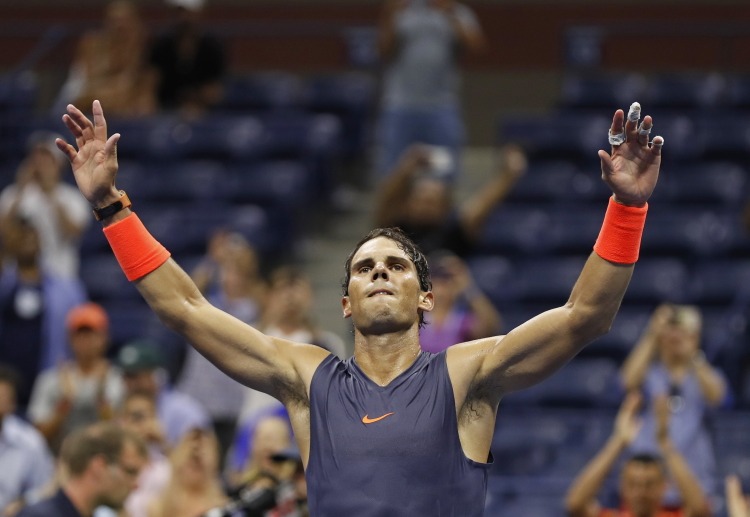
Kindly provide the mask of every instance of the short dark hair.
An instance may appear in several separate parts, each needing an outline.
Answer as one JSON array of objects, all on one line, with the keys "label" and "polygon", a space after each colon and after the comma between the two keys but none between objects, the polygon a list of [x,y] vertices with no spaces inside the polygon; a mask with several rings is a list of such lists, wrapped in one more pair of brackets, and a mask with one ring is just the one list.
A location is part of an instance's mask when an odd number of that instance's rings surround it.
[{"label": "short dark hair", "polygon": [[[342,285],[342,292],[344,296],[348,296],[348,288],[351,277],[351,267],[353,258],[357,251],[367,242],[379,237],[384,237],[394,241],[397,245],[409,258],[414,264],[417,271],[420,287],[423,292],[431,291],[432,287],[428,262],[425,256],[414,241],[401,229],[397,227],[389,227],[387,228],[377,228],[371,231],[360,240],[355,246],[347,258],[345,264],[345,275]],[[419,317],[419,324],[420,328],[424,326],[424,314],[420,310]]]},{"label": "short dark hair", "polygon": [[639,453],[629,456],[624,464],[638,463],[644,465],[653,465],[658,466],[662,473],[666,475],[666,468],[664,464],[662,457],[656,454],[646,453]]},{"label": "short dark hair", "polygon": [[21,384],[21,376],[17,370],[11,366],[4,363],[0,363],[0,383],[10,384],[16,391],[20,388]]},{"label": "short dark hair", "polygon": [[77,477],[82,475],[96,456],[103,456],[107,464],[117,464],[127,441],[134,444],[141,456],[147,457],[147,448],[141,439],[133,433],[119,427],[111,422],[102,422],[75,430],[65,438],[61,447],[60,458],[72,477]]}]

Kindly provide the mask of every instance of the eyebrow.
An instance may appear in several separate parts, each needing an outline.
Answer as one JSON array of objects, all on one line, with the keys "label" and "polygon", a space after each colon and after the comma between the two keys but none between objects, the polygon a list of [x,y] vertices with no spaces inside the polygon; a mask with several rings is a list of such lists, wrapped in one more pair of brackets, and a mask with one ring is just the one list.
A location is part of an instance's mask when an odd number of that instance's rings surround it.
[{"label": "eyebrow", "polygon": [[[355,262],[351,267],[352,271],[356,271],[361,267],[367,265],[371,265],[375,263],[375,261],[372,257],[368,257]],[[412,262],[406,257],[390,255],[386,257],[386,263],[390,264],[393,263],[399,263],[403,264]]]}]

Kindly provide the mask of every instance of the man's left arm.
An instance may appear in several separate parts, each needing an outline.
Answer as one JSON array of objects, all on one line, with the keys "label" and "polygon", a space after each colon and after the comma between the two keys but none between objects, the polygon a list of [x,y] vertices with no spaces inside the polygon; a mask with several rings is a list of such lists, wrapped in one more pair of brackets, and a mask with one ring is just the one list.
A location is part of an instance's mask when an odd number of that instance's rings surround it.
[{"label": "man's left arm", "polygon": [[647,115],[639,127],[640,106],[634,102],[626,120],[622,109],[615,113],[610,131],[611,153],[599,151],[603,179],[613,191],[599,238],[576,283],[567,302],[562,306],[543,313],[513,330],[505,337],[488,338],[457,349],[453,355],[461,363],[460,356],[478,358],[474,372],[469,371],[465,382],[498,400],[505,394],[525,388],[542,381],[564,365],[586,345],[609,330],[628,286],[638,254],[648,200],[658,179],[663,138],[657,136],[652,143],[647,138],[654,121]]}]

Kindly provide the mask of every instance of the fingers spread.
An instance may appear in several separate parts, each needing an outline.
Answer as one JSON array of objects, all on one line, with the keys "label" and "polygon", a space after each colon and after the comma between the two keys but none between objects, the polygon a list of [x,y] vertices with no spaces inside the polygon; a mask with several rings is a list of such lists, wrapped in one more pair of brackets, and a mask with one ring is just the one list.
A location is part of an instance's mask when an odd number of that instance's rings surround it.
[{"label": "fingers spread", "polygon": [[653,127],[653,121],[650,116],[646,116],[641,124],[638,128],[637,134],[638,142],[639,144],[644,146],[648,145],[650,133]]},{"label": "fingers spread", "polygon": [[58,138],[54,141],[59,150],[64,153],[71,162],[74,160],[77,154],[75,148],[63,140]]},{"label": "fingers spread", "polygon": [[77,108],[73,104],[68,104],[68,114],[79,127],[84,140],[90,140],[94,138],[93,125],[91,121]]},{"label": "fingers spread", "polygon": [[613,117],[612,124],[609,131],[609,141],[613,148],[625,142],[624,123],[624,114],[623,110],[617,110]]},{"label": "fingers spread", "polygon": [[653,140],[651,147],[652,153],[657,156],[661,155],[662,148],[664,144],[664,138],[660,136],[656,136]]},{"label": "fingers spread", "polygon": [[102,107],[100,101],[96,100],[93,103],[92,108],[94,124],[94,136],[101,141],[105,141],[107,138],[107,128]]},{"label": "fingers spread", "polygon": [[613,172],[613,166],[612,162],[611,157],[607,152],[603,150],[599,150],[598,153],[599,158],[600,156],[602,173],[608,176]]},{"label": "fingers spread", "polygon": [[641,105],[637,102],[633,102],[630,107],[627,116],[627,121],[625,125],[625,130],[627,137],[627,141],[635,141],[637,137],[638,122],[640,118],[641,114]]},{"label": "fingers spread", "polygon": [[105,145],[105,154],[107,157],[112,156],[116,157],[116,146],[118,141],[120,137],[120,133],[115,133],[108,139]]}]

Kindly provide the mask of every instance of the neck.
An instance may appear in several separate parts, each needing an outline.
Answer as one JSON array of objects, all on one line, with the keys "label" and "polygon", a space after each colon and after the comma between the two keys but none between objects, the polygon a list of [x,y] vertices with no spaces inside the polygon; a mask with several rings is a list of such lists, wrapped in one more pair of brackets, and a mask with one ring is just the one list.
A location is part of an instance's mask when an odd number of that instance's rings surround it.
[{"label": "neck", "polygon": [[93,514],[94,506],[93,498],[84,480],[79,478],[72,478],[64,485],[63,490],[74,506],[83,517],[89,517]]},{"label": "neck", "polygon": [[362,335],[359,331],[355,331],[355,358],[358,366],[371,380],[381,386],[385,386],[413,364],[421,349],[418,336],[418,326],[412,328],[405,332],[366,336]]}]

